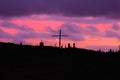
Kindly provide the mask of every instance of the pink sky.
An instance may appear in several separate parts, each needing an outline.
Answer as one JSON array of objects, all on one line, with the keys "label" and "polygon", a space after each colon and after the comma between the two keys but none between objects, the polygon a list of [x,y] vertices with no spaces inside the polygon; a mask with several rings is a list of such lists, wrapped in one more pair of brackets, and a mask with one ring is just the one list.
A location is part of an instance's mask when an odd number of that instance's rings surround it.
[{"label": "pink sky", "polygon": [[[70,36],[62,39],[62,42],[63,46],[68,45],[66,44],[71,43],[71,45],[75,42],[77,47],[80,48],[84,48],[97,50],[100,49],[104,49],[104,50],[112,48],[114,49],[118,49],[118,45],[120,44],[120,34],[119,36],[120,28],[120,20],[109,19],[101,17],[96,17],[98,18],[92,17],[74,17],[72,18],[60,16],[46,15],[31,15],[33,16],[19,17],[8,19],[1,19],[0,22],[0,31],[1,29],[0,40],[2,42],[11,42],[18,43],[23,42],[23,44],[27,44],[38,45],[41,40],[46,43],[44,44],[47,45],[53,46],[56,44],[58,47],[58,39],[56,38],[52,38],[51,35],[56,34],[58,34],[59,29],[62,29],[63,34],[66,34]],[[110,46],[109,47],[105,49],[106,46]]]},{"label": "pink sky", "polygon": [[39,43],[41,40],[46,43],[44,44],[46,45],[50,45],[54,46],[56,44],[58,47],[58,42],[57,38],[50,37],[52,36],[50,35],[57,34],[58,34],[59,29],[62,29],[62,33],[65,34],[69,35],[69,37],[65,38],[62,39],[62,44],[64,45],[71,42],[71,46],[75,41],[77,47],[80,48],[87,48],[96,50],[100,49],[107,50],[111,48],[113,49],[117,49],[120,44],[120,0],[0,0],[0,41],[3,42],[9,42],[18,43],[23,42],[23,44],[39,45]]}]

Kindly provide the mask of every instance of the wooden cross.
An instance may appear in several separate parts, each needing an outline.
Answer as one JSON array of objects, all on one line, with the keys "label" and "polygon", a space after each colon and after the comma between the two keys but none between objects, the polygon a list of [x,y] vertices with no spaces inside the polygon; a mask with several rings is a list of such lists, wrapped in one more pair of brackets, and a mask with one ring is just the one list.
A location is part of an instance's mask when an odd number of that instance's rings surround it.
[{"label": "wooden cross", "polygon": [[64,37],[68,37],[68,35],[62,35],[61,29],[60,28],[59,33],[58,35],[52,35],[52,37],[59,37],[59,48],[61,48],[61,38]]}]

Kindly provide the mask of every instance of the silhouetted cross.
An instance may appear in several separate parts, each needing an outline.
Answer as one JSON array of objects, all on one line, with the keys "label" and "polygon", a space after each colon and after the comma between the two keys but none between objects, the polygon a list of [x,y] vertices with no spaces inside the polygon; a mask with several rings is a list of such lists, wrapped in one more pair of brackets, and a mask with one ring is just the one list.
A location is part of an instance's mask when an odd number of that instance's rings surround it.
[{"label": "silhouetted cross", "polygon": [[61,32],[61,28],[59,31],[59,35],[52,35],[52,37],[59,37],[59,48],[61,48],[61,38],[64,37],[68,37],[68,35],[62,35]]}]

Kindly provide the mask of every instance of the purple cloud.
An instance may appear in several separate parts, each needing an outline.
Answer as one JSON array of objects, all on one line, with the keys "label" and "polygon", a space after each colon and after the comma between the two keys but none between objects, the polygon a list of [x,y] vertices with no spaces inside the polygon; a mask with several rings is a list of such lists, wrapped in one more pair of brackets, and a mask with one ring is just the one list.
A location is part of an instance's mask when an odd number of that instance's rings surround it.
[{"label": "purple cloud", "polygon": [[84,17],[85,16],[94,16],[92,17],[100,16],[112,18],[120,18],[120,0],[58,0],[60,1],[56,0],[18,0],[20,1],[16,0],[0,0],[0,16],[3,17],[12,17],[23,16],[35,14],[53,14],[67,16],[71,17],[80,16]]},{"label": "purple cloud", "polygon": [[24,42],[25,44],[25,41],[21,38],[16,36],[10,35],[11,34],[4,32],[1,28],[0,31],[0,39],[10,39],[15,43]]},{"label": "purple cloud", "polygon": [[[60,17],[62,16],[52,15],[38,15],[40,16],[36,15],[33,15],[25,18],[37,21],[52,21],[50,20],[56,21],[69,22],[74,23],[78,23],[91,24],[105,24],[118,23],[119,21],[119,19],[108,19],[104,17],[91,17],[93,16],[89,17],[73,17],[75,18],[71,17],[62,17],[64,16]],[[40,18],[43,17],[44,16],[44,18]],[[20,18],[19,17],[19,19],[20,19]]]},{"label": "purple cloud", "polygon": [[113,24],[112,29],[117,31],[120,30],[120,26],[117,24]]},{"label": "purple cloud", "polygon": [[75,41],[81,41],[85,40],[85,35],[94,36],[102,36],[102,35],[98,29],[94,26],[89,26],[85,28],[84,28],[80,26],[74,25],[76,24],[68,23],[64,23],[66,24],[62,24],[62,25],[58,27],[59,28],[55,30],[50,28],[50,27],[47,28],[49,33],[52,34],[58,34],[59,29],[63,30],[62,31],[63,36],[64,35],[68,35],[69,37],[65,39],[67,39]]},{"label": "purple cloud", "polygon": [[99,32],[99,31],[96,27],[92,26],[89,26],[88,29],[95,32]]},{"label": "purple cloud", "polygon": [[5,32],[1,29],[0,30],[0,38],[11,38],[12,36]]},{"label": "purple cloud", "polygon": [[120,34],[118,32],[110,30],[106,30],[105,33],[105,37],[115,38],[120,39]]},{"label": "purple cloud", "polygon": [[[37,32],[27,26],[21,26],[11,22],[5,21],[1,23],[0,23],[0,38],[3,39],[10,39],[15,43],[17,43],[22,42],[27,43],[23,40],[28,39],[32,39],[35,38],[33,39],[38,38],[49,38],[52,36],[47,33],[41,32]],[[12,28],[16,30],[16,29],[19,30],[16,34],[12,35],[6,32],[5,32],[1,29],[2,27],[7,28]]]},{"label": "purple cloud", "polygon": [[5,21],[1,23],[0,24],[1,27],[10,28],[18,29],[22,31],[29,31],[27,30],[31,31],[34,30],[30,28],[27,26],[23,26],[25,25],[21,26],[16,24],[8,21]]},{"label": "purple cloud", "polygon": [[50,34],[57,35],[60,33],[58,32],[61,28],[62,32],[62,35],[68,35],[68,37],[63,39],[67,39],[77,41],[83,41],[84,40],[84,36],[79,33],[82,33],[80,29],[81,28],[77,26],[74,24],[66,23],[64,24],[63,24],[56,29],[57,30],[52,29],[49,27],[47,27],[47,29],[49,33]]}]

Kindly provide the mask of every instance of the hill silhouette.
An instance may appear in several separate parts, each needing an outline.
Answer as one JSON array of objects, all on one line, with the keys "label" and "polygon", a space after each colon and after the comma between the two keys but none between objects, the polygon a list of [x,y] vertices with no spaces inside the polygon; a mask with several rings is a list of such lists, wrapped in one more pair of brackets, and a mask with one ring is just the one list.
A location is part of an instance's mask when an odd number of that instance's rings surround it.
[{"label": "hill silhouette", "polygon": [[119,74],[116,74],[120,72],[120,51],[114,52],[110,50],[109,52],[104,52],[91,50],[76,48],[61,48],[49,46],[38,46],[26,45],[10,43],[6,43],[0,42],[0,66],[1,80],[9,80],[7,79],[16,80],[74,80],[75,78],[82,79],[87,79],[106,80],[115,80],[115,78],[119,78]]}]

